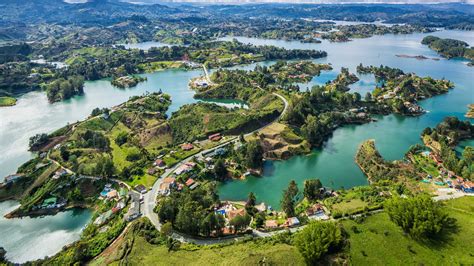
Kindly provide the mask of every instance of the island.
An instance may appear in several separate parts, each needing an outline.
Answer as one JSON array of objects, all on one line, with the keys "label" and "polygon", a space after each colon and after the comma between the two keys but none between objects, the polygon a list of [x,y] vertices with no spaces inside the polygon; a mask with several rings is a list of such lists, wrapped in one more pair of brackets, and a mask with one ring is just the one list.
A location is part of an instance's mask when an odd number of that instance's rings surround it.
[{"label": "island", "polygon": [[112,85],[119,88],[129,88],[134,87],[139,84],[138,83],[146,81],[147,79],[146,77],[134,76],[123,76],[115,78],[111,81],[111,83]]},{"label": "island", "polygon": [[449,59],[454,58],[464,58],[471,61],[468,65],[472,65],[474,60],[474,48],[470,47],[469,48],[469,44],[463,41],[452,39],[443,39],[438,37],[432,36],[427,36],[423,38],[421,43],[425,45],[434,50],[444,57]]},{"label": "island", "polygon": [[50,103],[51,103],[63,100],[67,100],[76,95],[80,95],[84,93],[83,87],[84,85],[84,78],[81,76],[71,76],[66,79],[62,78],[57,79],[50,83],[43,86],[46,91],[47,97]]}]

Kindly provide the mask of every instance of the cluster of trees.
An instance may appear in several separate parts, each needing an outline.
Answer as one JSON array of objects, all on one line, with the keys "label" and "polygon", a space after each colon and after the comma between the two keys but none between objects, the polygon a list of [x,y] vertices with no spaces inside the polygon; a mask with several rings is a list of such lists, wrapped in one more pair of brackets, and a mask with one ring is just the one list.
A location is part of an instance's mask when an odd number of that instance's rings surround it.
[{"label": "cluster of trees", "polygon": [[350,123],[357,120],[354,118],[344,116],[343,112],[345,112],[352,108],[361,107],[362,104],[360,94],[353,94],[336,90],[328,91],[323,87],[316,86],[309,92],[305,92],[297,97],[293,97],[290,102],[287,112],[284,118],[290,125],[300,127],[304,137],[307,139],[312,146],[320,146],[325,139],[335,128],[343,123]]},{"label": "cluster of trees", "polygon": [[422,137],[428,136],[435,142],[439,143],[439,154],[443,161],[445,167],[463,177],[470,178],[474,176],[474,167],[473,163],[474,159],[474,149],[470,146],[466,146],[462,154],[462,158],[459,158],[453,148],[456,145],[462,140],[474,138],[474,125],[467,120],[463,122],[456,117],[447,117],[434,128],[425,128],[422,133]]},{"label": "cluster of trees", "polygon": [[35,150],[39,148],[43,145],[47,143],[49,141],[49,137],[48,134],[44,133],[39,133],[41,134],[37,134],[29,138],[29,149],[34,151]]},{"label": "cluster of trees", "polygon": [[[292,217],[296,215],[295,208],[297,204],[300,199],[300,194],[298,186],[293,179],[289,184],[287,189],[283,190],[283,196],[280,203],[283,210],[288,217]],[[303,196],[307,198],[310,201],[312,201],[323,198],[322,189],[323,187],[321,181],[318,179],[309,179],[304,182]]]},{"label": "cluster of trees", "polygon": [[242,153],[245,157],[244,158],[244,163],[248,168],[257,169],[261,168],[263,165],[263,148],[260,143],[261,142],[255,141],[249,141],[242,146]]},{"label": "cluster of trees", "polygon": [[92,117],[97,116],[101,114],[106,114],[107,116],[110,112],[111,111],[107,108],[102,108],[102,109],[97,107],[92,110],[91,115]]},{"label": "cluster of trees", "polygon": [[0,262],[6,262],[6,253],[7,253],[5,249],[2,247],[0,247]]},{"label": "cluster of trees", "polygon": [[474,48],[469,48],[469,44],[463,41],[452,39],[443,39],[438,37],[432,36],[426,36],[421,43],[428,46],[443,56],[447,58],[463,57],[467,59],[474,60]]},{"label": "cluster of trees", "polygon": [[167,197],[161,199],[155,210],[158,214],[161,223],[170,222],[173,228],[180,232],[192,235],[196,235],[209,236],[213,233],[220,234],[222,229],[225,225],[225,220],[223,216],[214,212],[213,207],[219,204],[219,200],[215,185],[211,184],[207,184],[209,185],[201,186],[193,190],[188,190],[181,192],[173,192]]},{"label": "cluster of trees", "polygon": [[356,69],[358,73],[363,74],[370,74],[368,73],[374,74],[375,77],[378,82],[382,82],[390,79],[394,79],[399,77],[405,74],[402,70],[397,68],[393,68],[386,66],[380,65],[379,67],[373,66],[364,66],[361,62],[357,67]]},{"label": "cluster of trees", "polygon": [[405,25],[396,25],[390,26],[370,24],[359,24],[357,25],[341,25],[337,26],[338,31],[331,31],[322,35],[322,39],[328,39],[332,41],[339,42],[349,41],[351,37],[352,38],[367,38],[374,35],[395,34],[408,34],[416,32],[431,32],[432,30],[428,28],[422,26],[416,25],[416,26],[407,24]]},{"label": "cluster of trees", "polygon": [[293,242],[306,261],[307,265],[318,265],[322,256],[328,253],[334,252],[340,249],[343,245],[343,236],[342,231],[339,225],[333,222],[310,222],[303,230],[296,234]]},{"label": "cluster of trees", "polygon": [[54,102],[71,98],[75,95],[83,94],[84,78],[81,76],[69,76],[67,79],[61,78],[55,80],[49,84],[45,85],[45,89],[47,94],[47,97],[50,102]]},{"label": "cluster of trees", "polygon": [[228,171],[226,167],[225,162],[223,159],[219,158],[216,162],[214,166],[213,173],[216,180],[220,181],[224,181],[227,179],[228,175]]},{"label": "cluster of trees", "polygon": [[9,62],[20,61],[24,61],[28,60],[27,56],[32,52],[32,50],[31,46],[25,43],[22,43],[18,44],[4,45],[0,46],[0,64],[3,64]]},{"label": "cluster of trees", "polygon": [[455,227],[455,219],[449,217],[446,212],[443,211],[440,204],[434,201],[427,195],[421,195],[413,197],[407,198],[394,197],[386,201],[384,207],[391,220],[403,229],[407,233],[416,239],[435,238],[444,230],[446,230]]},{"label": "cluster of trees", "polygon": [[122,146],[124,144],[128,141],[128,133],[124,131],[123,131],[118,134],[117,135],[114,140],[115,142],[118,146]]},{"label": "cluster of trees", "polygon": [[321,193],[321,189],[324,187],[319,179],[309,179],[304,181],[304,189],[303,194],[308,200],[313,201],[319,199],[320,199],[324,196]]},{"label": "cluster of trees", "polygon": [[299,190],[297,185],[295,181],[293,179],[289,184],[288,188],[283,191],[283,196],[280,203],[283,210],[287,216],[288,217],[294,217],[296,213],[295,212],[295,208],[297,201],[298,203]]},{"label": "cluster of trees", "polygon": [[105,151],[109,150],[109,141],[107,137],[102,133],[97,131],[87,130],[79,135],[80,139],[76,142],[77,147],[88,148],[94,148],[100,150]]}]

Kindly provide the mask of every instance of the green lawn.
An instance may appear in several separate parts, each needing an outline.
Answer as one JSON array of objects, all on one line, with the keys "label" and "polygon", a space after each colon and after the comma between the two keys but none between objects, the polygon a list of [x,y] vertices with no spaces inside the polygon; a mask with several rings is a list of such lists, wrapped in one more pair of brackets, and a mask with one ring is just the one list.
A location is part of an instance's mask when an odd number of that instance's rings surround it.
[{"label": "green lawn", "polygon": [[0,97],[0,107],[11,106],[15,105],[17,101],[15,98],[11,97]]},{"label": "green lawn", "polygon": [[[351,259],[351,264],[356,265],[456,265],[460,264],[471,265],[474,263],[474,244],[473,240],[474,232],[474,197],[466,197],[445,202],[446,208],[452,218],[458,219],[459,230],[456,234],[447,235],[444,242],[422,243],[418,242],[405,235],[400,228],[390,221],[387,214],[381,213],[368,217],[365,221],[360,224],[350,220],[346,220],[342,222],[349,235],[350,247],[349,252]],[[357,227],[358,234],[352,229],[353,225]]]},{"label": "green lawn", "polygon": [[133,180],[131,181],[127,181],[127,185],[128,184],[133,187],[134,187],[137,185],[141,184],[147,187],[147,189],[152,186],[157,179],[158,178],[157,176],[153,176],[145,173],[143,176],[133,176]]},{"label": "green lawn", "polygon": [[362,210],[364,207],[368,206],[368,203],[363,201],[359,199],[351,199],[350,201],[337,203],[332,205],[331,208],[333,212],[336,211],[340,213],[346,213],[348,214]]},{"label": "green lawn", "polygon": [[[144,265],[304,265],[303,258],[294,246],[283,244],[259,244],[252,241],[244,243],[221,247],[205,247],[195,250],[191,248],[188,250],[181,250],[169,252],[165,245],[152,245],[148,243],[141,237],[137,237],[133,243],[133,247],[126,261],[131,265],[135,265],[139,264]],[[93,265],[101,265],[105,264],[104,259],[111,259],[109,258],[100,257],[91,263]],[[120,265],[117,261],[111,265]]]}]

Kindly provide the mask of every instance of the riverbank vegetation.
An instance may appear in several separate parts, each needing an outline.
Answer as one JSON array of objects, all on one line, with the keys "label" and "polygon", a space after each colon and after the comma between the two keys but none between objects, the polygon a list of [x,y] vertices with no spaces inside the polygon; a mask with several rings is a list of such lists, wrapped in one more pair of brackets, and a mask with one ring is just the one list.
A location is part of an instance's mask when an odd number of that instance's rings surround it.
[{"label": "riverbank vegetation", "polygon": [[435,156],[436,160],[449,170],[460,176],[471,179],[474,178],[473,156],[474,152],[473,147],[467,145],[461,156],[453,150],[460,141],[474,139],[474,126],[468,121],[461,121],[454,117],[447,117],[433,129],[427,127],[422,133],[422,139],[424,144],[429,147]]},{"label": "riverbank vegetation", "polygon": [[0,97],[0,107],[12,106],[16,105],[17,100],[15,98],[6,96],[4,97]]},{"label": "riverbank vegetation", "polygon": [[105,250],[123,231],[126,227],[127,223],[125,219],[124,210],[120,202],[125,203],[126,199],[121,199],[118,203],[114,200],[98,200],[93,208],[94,210],[94,214],[92,218],[94,222],[89,223],[82,231],[80,239],[77,241],[64,248],[58,253],[53,256],[42,259],[36,261],[28,262],[27,265],[36,265],[83,264],[91,260]]},{"label": "riverbank vegetation", "polygon": [[443,39],[438,37],[432,36],[427,36],[423,38],[421,43],[425,45],[434,50],[441,55],[449,59],[454,58],[464,58],[471,61],[471,65],[474,61],[474,48],[470,47],[469,48],[469,44],[463,41],[452,39]]},{"label": "riverbank vegetation", "polygon": [[374,35],[395,34],[409,34],[417,32],[426,33],[434,31],[434,30],[430,28],[417,25],[392,25],[388,26],[386,25],[364,24],[359,24],[357,25],[340,25],[335,27],[336,30],[321,34],[321,38],[329,40],[333,42],[345,42],[355,38],[366,38],[370,37]]},{"label": "riverbank vegetation", "polygon": [[135,87],[138,83],[146,81],[147,79],[146,77],[134,76],[123,76],[115,78],[111,81],[111,83],[112,85],[119,88],[128,88]]},{"label": "riverbank vegetation", "polygon": [[446,117],[435,129],[427,128],[422,132],[421,137],[425,146],[419,144],[412,146],[405,156],[405,160],[395,161],[392,162],[384,160],[376,148],[373,140],[366,141],[360,145],[355,157],[355,161],[366,175],[370,183],[379,185],[387,182],[398,184],[403,191],[417,194],[421,192],[435,193],[438,188],[447,186],[460,188],[463,184],[454,185],[458,180],[473,179],[472,159],[473,147],[467,146],[461,156],[454,151],[455,147],[460,140],[474,139],[473,126],[469,121],[461,121],[454,117]]},{"label": "riverbank vegetation", "polygon": [[80,76],[71,76],[66,79],[61,78],[57,79],[50,83],[44,86],[46,91],[47,97],[50,103],[69,99],[75,95],[80,95],[84,93],[83,89],[84,83],[84,79]]}]

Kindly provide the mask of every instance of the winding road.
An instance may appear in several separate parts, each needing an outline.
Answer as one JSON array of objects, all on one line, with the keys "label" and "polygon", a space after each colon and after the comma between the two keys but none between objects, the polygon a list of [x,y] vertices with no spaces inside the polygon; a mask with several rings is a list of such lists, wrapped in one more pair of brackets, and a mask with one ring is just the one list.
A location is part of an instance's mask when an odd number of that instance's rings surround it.
[{"label": "winding road", "polygon": [[[158,231],[162,228],[157,214],[153,211],[156,205],[156,200],[159,194],[159,189],[164,179],[173,173],[181,165],[190,161],[196,157],[202,156],[217,149],[225,146],[233,142],[237,142],[239,137],[234,137],[217,146],[200,152],[181,161],[171,168],[165,170],[165,172],[157,180],[149,191],[144,194],[144,202],[141,209],[143,210],[143,215],[147,217],[156,228]],[[173,238],[182,242],[190,242],[201,245],[206,245],[239,240],[245,236],[235,236],[219,238],[206,239],[202,239],[177,233],[172,234]],[[259,131],[280,120],[287,111],[288,107],[288,101],[281,95],[277,93],[271,93],[283,101],[284,105],[284,109],[276,119],[266,125],[244,135],[249,136],[255,132]],[[253,235],[259,237],[267,237],[275,234],[275,232],[271,233],[264,233],[254,230]]]}]

